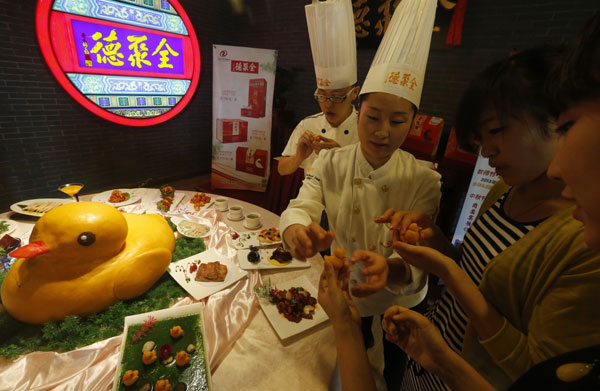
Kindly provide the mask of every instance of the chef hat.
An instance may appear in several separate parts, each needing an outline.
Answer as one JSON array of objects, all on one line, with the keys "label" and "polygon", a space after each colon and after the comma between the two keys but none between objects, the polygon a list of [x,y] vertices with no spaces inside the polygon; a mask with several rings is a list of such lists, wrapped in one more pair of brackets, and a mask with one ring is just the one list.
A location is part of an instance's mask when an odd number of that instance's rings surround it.
[{"label": "chef hat", "polygon": [[419,107],[435,16],[437,0],[403,0],[397,7],[378,49],[362,87],[361,94],[376,92],[385,92],[402,97]]},{"label": "chef hat", "polygon": [[356,47],[355,28],[351,0],[329,0],[323,1],[313,0],[312,4],[306,5],[305,10],[310,41],[318,88],[325,89],[338,89],[354,85],[357,81],[357,68]]}]

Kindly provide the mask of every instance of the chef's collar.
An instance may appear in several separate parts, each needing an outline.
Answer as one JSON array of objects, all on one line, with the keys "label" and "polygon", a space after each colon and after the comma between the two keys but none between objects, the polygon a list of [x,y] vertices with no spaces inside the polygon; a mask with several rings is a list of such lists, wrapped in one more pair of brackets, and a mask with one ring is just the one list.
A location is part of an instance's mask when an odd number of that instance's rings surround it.
[{"label": "chef's collar", "polygon": [[361,149],[360,145],[359,143],[357,154],[357,163],[356,168],[355,177],[376,180],[380,179],[390,174],[389,170],[396,166],[396,161],[399,157],[399,150],[393,153],[389,160],[385,164],[378,168],[374,169],[364,156]]}]

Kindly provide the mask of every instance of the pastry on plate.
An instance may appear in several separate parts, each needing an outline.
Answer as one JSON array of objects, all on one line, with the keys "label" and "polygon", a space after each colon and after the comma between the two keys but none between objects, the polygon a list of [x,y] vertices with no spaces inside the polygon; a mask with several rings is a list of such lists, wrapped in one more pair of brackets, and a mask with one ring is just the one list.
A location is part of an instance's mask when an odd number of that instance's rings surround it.
[{"label": "pastry on plate", "polygon": [[224,282],[227,274],[227,266],[219,263],[221,262],[211,262],[207,263],[199,263],[195,279],[196,281],[207,282]]}]

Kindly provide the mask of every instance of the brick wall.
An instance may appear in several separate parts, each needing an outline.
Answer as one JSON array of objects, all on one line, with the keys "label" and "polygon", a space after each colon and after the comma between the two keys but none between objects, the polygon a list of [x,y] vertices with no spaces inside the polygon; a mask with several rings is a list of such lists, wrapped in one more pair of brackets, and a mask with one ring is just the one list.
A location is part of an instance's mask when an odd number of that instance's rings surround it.
[{"label": "brick wall", "polygon": [[[295,85],[287,94],[287,109],[292,110],[298,120],[320,110],[311,97],[315,87],[314,74],[303,6],[309,1],[247,1],[246,13],[234,16],[226,0],[180,0],[190,17],[197,33],[202,53],[202,73],[196,94],[181,114],[163,124],[145,128],[131,128],[120,126],[99,118],[77,104],[55,80],[45,64],[38,46],[34,28],[35,0],[19,1],[0,0],[0,210],[5,209],[13,202],[29,198],[58,196],[56,186],[71,181],[83,181],[88,192],[123,186],[134,185],[150,178],[155,185],[162,181],[210,172],[212,98],[212,44],[233,45],[279,49],[279,66],[289,69],[296,67],[302,69]],[[503,1],[480,0],[468,2],[463,33],[463,45],[453,49],[432,50],[430,56],[422,100],[422,111],[443,117],[452,124],[455,105],[469,79],[491,61],[506,56],[509,51],[537,44],[561,41],[575,33],[593,10],[598,8],[598,0],[507,0]],[[363,81],[375,50],[359,50],[358,55],[359,82]]]}]

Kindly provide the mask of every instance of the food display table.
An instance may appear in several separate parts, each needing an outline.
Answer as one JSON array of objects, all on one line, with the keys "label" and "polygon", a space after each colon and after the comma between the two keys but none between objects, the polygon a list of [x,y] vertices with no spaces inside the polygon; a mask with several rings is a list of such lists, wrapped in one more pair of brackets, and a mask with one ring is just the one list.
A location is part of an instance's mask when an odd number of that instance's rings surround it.
[{"label": "food display table", "polygon": [[[282,283],[304,276],[317,288],[322,266],[322,257],[318,254],[308,260],[311,268],[295,269],[273,269],[248,272],[248,276],[205,299],[204,318],[208,355],[211,366],[213,390],[327,390],[333,374],[336,360],[335,342],[329,322],[324,322],[306,331],[283,340],[278,337],[254,297],[254,289],[268,278],[275,284]],[[111,391],[118,364],[122,336],[116,336],[66,353],[46,352],[36,352],[25,355],[13,361],[0,358],[0,391],[64,391],[68,390]],[[204,217],[210,218],[218,227],[206,241],[207,249],[214,248],[237,263],[235,248],[231,244],[230,233],[248,231],[241,221],[229,221],[225,212],[217,211],[213,205],[205,211]],[[12,212],[0,213],[0,219],[8,219],[17,223],[17,229],[10,235],[26,241],[37,219]],[[262,228],[279,227],[279,217],[269,211],[246,202],[229,198],[229,206],[236,204],[244,207],[244,213],[256,212],[261,214]],[[122,207],[123,211],[137,213],[150,209],[160,195],[158,189],[135,189],[142,198],[138,203]],[[198,302],[187,296],[176,302],[174,307]],[[186,195],[182,202],[187,202],[196,192],[188,191],[176,191]],[[91,200],[94,195],[80,196],[81,201]],[[218,195],[208,194],[214,200]]]}]

